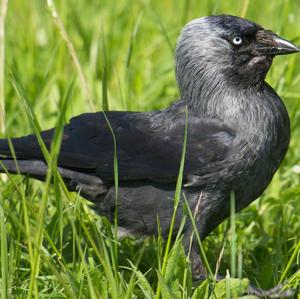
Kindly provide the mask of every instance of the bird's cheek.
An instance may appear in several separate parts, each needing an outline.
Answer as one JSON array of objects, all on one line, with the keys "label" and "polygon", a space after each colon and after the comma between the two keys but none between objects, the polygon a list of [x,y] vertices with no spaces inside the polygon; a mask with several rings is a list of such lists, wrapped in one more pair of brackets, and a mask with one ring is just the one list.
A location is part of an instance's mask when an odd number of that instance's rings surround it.
[{"label": "bird's cheek", "polygon": [[248,54],[244,53],[244,54],[239,55],[239,63],[240,65],[244,65],[248,63],[251,59],[251,56]]},{"label": "bird's cheek", "polygon": [[264,56],[255,56],[249,61],[248,65],[251,66],[249,67],[254,66],[258,64],[263,64],[263,66],[266,62],[266,57]]},{"label": "bird's cheek", "polygon": [[239,53],[239,54],[234,56],[233,59],[233,63],[231,63],[237,67],[242,68],[243,68],[249,64],[250,59],[251,61],[252,56],[246,53]]},{"label": "bird's cheek", "polygon": [[249,61],[248,66],[248,67],[252,68],[268,70],[270,67],[272,62],[272,58],[268,56],[255,56]]}]

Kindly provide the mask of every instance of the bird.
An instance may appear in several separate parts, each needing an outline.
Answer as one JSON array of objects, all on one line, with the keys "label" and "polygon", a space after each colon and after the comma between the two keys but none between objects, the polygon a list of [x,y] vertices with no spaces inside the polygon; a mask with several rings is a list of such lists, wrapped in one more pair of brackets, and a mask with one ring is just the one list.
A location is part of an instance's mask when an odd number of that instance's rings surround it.
[{"label": "bird", "polygon": [[[177,41],[175,57],[176,66],[175,71],[181,97],[164,109],[146,112],[134,111],[111,111],[82,114],[71,119],[64,127],[57,163],[58,170],[68,189],[79,192],[81,196],[93,202],[93,208],[100,214],[113,221],[116,209],[118,227],[133,235],[158,235],[158,219],[163,237],[167,237],[174,209],[174,197],[180,166],[183,159],[182,185],[173,234],[178,232],[181,219],[185,213],[183,196],[194,213],[197,208],[196,225],[201,241],[230,215],[230,195],[234,194],[236,211],[240,211],[260,196],[268,186],[273,176],[283,160],[288,149],[290,138],[290,123],[288,113],[282,100],[265,79],[275,56],[300,52],[299,47],[252,21],[232,15],[213,15],[194,19],[185,25]],[[45,180],[48,166],[35,133],[27,136],[12,138],[10,147],[8,139],[0,139],[0,171],[27,175],[40,180]],[[193,277],[201,277],[206,274],[200,257],[197,242],[192,240],[190,257]],[[193,230],[191,221],[187,220],[182,231],[184,248],[189,247]],[[50,149],[55,132],[54,128],[39,133],[46,147]],[[118,168],[118,199],[116,202],[116,191],[114,161],[116,157]]]}]

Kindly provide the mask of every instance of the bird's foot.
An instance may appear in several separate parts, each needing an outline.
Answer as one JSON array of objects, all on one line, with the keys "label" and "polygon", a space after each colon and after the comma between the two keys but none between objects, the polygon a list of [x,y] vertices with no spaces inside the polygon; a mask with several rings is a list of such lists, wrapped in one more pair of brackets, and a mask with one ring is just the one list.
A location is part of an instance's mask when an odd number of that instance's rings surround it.
[{"label": "bird's foot", "polygon": [[259,298],[266,298],[270,299],[283,298],[293,298],[297,291],[296,289],[292,289],[282,290],[284,286],[283,284],[280,284],[276,286],[271,289],[265,290],[255,287],[254,286],[250,284],[246,292],[246,295],[253,295]]},{"label": "bird's foot", "polygon": [[[280,284],[272,288],[267,290],[261,289],[257,287],[254,286],[250,283],[245,293],[245,295],[252,295],[258,298],[269,299],[289,298],[293,298],[297,291],[296,289],[290,289],[282,290],[284,286],[283,284]],[[205,280],[208,276],[207,272],[199,256],[200,255],[192,254],[191,257],[191,262],[193,279],[198,281],[203,280]],[[224,277],[220,275],[216,275],[215,280],[217,283],[223,280],[225,278]]]},{"label": "bird's foot", "polygon": [[199,255],[193,250],[191,252],[190,258],[192,275],[194,280],[198,281],[199,280],[205,280],[208,276],[206,269],[201,260]]}]

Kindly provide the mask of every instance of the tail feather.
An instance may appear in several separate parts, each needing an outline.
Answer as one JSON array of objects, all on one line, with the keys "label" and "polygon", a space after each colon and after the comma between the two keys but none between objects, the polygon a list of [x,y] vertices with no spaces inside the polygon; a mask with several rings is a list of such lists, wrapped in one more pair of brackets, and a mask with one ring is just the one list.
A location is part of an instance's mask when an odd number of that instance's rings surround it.
[{"label": "tail feather", "polygon": [[45,162],[37,160],[20,160],[16,161],[12,159],[3,159],[5,160],[0,160],[0,172],[16,173],[20,173],[26,175],[27,175],[38,178],[43,178],[46,176],[48,167],[47,166]]},{"label": "tail feather", "polygon": [[8,139],[0,139],[0,157],[8,157],[8,158],[12,156],[12,154],[9,146]]},{"label": "tail feather", "polygon": [[[29,135],[24,137],[14,138],[11,139],[11,143],[17,159],[30,159],[43,160],[43,155],[39,144],[37,139],[35,135]],[[0,158],[13,158],[13,156],[9,143],[8,139],[0,139]],[[46,130],[41,133],[41,136],[45,143],[48,148],[51,143],[53,136],[53,130]]]},{"label": "tail feather", "polygon": [[[13,148],[13,155],[8,139],[0,139],[0,173],[8,172],[9,173],[19,173],[23,175],[27,175],[36,179],[43,180],[47,177],[48,168],[36,137],[35,135],[30,135],[23,137],[11,139],[11,144]],[[107,188],[103,181],[94,174],[91,174],[75,170],[62,167],[58,167],[57,169],[66,184],[69,191],[79,191],[82,196],[92,201],[100,197],[107,192]],[[51,143],[53,136],[53,130],[49,130],[41,132],[41,136],[47,147],[50,148]]]},{"label": "tail feather", "polygon": [[[66,184],[67,188],[71,191],[79,191],[82,196],[92,201],[103,194],[107,193],[107,189],[103,181],[99,178],[95,176],[60,167],[57,168],[57,169]],[[45,162],[38,160],[20,160],[16,161],[12,159],[0,160],[0,172],[5,173],[3,172],[14,173],[19,173],[23,175],[27,175],[33,178],[40,180],[44,180],[47,174],[48,168],[47,164]]]}]

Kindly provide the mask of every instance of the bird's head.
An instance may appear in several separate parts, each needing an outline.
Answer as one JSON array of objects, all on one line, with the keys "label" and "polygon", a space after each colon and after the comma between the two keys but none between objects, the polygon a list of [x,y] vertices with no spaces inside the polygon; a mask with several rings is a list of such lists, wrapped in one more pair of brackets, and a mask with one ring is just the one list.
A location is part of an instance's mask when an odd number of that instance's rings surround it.
[{"label": "bird's head", "polygon": [[178,40],[176,52],[177,67],[176,68],[178,83],[182,93],[188,92],[191,93],[191,88],[199,87],[209,89],[209,84],[221,84],[225,82],[232,85],[237,85],[241,88],[246,88],[250,86],[259,86],[263,82],[275,55],[289,54],[300,51],[300,48],[294,45],[290,42],[278,36],[269,30],[266,30],[259,25],[243,18],[226,15],[204,17],[193,20],[185,26]]}]

